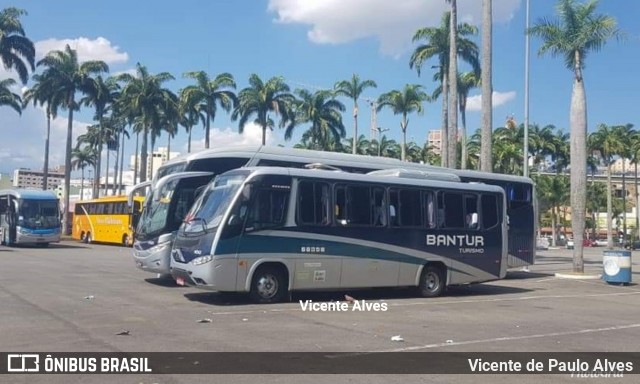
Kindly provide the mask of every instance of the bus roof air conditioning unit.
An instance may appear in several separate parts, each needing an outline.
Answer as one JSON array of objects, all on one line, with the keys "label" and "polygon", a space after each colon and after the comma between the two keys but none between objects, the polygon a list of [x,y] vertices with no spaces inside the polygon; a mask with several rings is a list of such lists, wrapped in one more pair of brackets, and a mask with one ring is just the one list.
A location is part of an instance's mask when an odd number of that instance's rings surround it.
[{"label": "bus roof air conditioning unit", "polygon": [[317,170],[337,171],[339,172],[343,171],[341,169],[336,167],[321,163],[309,163],[311,164],[306,164],[305,167],[306,169]]},{"label": "bus roof air conditioning unit", "polygon": [[388,169],[369,172],[368,175],[375,176],[406,178],[418,179],[433,180],[453,182],[460,182],[461,180],[457,175],[449,173],[441,172],[437,172],[417,170],[410,170],[399,168],[397,169]]}]

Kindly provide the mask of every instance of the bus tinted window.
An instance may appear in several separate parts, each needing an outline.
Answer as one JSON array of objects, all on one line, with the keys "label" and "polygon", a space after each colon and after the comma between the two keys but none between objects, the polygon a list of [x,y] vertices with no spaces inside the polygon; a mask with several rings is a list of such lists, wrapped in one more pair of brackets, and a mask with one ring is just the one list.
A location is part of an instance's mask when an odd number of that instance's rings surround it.
[{"label": "bus tinted window", "polygon": [[507,187],[507,193],[508,203],[510,208],[518,208],[523,206],[527,206],[531,205],[532,197],[532,190],[530,185],[524,184],[509,184]]},{"label": "bus tinted window", "polygon": [[478,199],[476,195],[465,195],[464,199],[465,203],[464,207],[465,209],[465,229],[478,229],[479,227],[478,203]]},{"label": "bus tinted window", "polygon": [[426,226],[431,229],[436,228],[437,224],[436,213],[436,203],[435,196],[434,192],[430,191],[424,191],[423,195],[424,197],[424,213],[426,221]]},{"label": "bus tinted window", "polygon": [[330,189],[329,184],[322,182],[318,182],[300,181],[298,191],[298,220],[300,224],[313,225],[326,225],[330,224],[331,217],[330,200]]},{"label": "bus tinted window", "polygon": [[482,224],[484,228],[490,228],[498,224],[498,206],[497,199],[495,195],[490,195],[484,194],[481,199],[482,209]]},{"label": "bus tinted window", "polygon": [[193,162],[188,171],[200,171],[211,172],[217,175],[233,169],[239,168],[245,166],[249,159],[250,158],[240,158],[227,157],[223,158],[211,158],[198,160]]},{"label": "bus tinted window", "polygon": [[461,194],[449,192],[445,192],[447,193],[443,193],[443,204],[444,202],[443,210],[447,213],[443,215],[444,219],[444,228],[464,228],[464,213],[463,198]]},{"label": "bus tinted window", "polygon": [[335,188],[335,213],[337,223],[341,225],[372,225],[372,211],[370,195],[370,186],[352,185],[342,185]]},{"label": "bus tinted window", "polygon": [[247,221],[246,228],[256,230],[282,226],[284,224],[289,192],[288,190],[268,189],[261,189],[256,192],[249,216]]},{"label": "bus tinted window", "polygon": [[373,221],[374,226],[385,227],[388,223],[388,212],[387,205],[385,197],[385,189],[380,187],[372,187],[372,203],[373,201],[372,211],[374,220]]}]

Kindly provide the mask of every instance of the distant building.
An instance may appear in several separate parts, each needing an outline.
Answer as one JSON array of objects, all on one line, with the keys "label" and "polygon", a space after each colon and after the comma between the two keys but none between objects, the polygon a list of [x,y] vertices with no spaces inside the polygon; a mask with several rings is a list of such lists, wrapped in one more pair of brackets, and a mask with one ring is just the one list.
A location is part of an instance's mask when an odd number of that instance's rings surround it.
[{"label": "distant building", "polygon": [[[159,148],[147,157],[147,180],[150,180],[155,174],[158,168],[163,164],[169,160],[175,158],[181,154],[178,152],[168,152],[168,147],[157,147]],[[136,162],[136,156],[132,155],[130,159],[130,170],[134,170]],[[138,167],[137,171],[140,172],[140,158],[138,155],[138,162],[137,160]],[[140,177],[138,174],[138,180]]]},{"label": "distant building", "polygon": [[427,143],[432,149],[433,153],[437,154],[441,154],[442,144],[442,130],[429,130],[428,135]]},{"label": "distant building", "polygon": [[[22,188],[39,189],[43,189],[43,171],[26,169],[21,168],[14,170],[13,181],[13,187]],[[64,183],[64,169],[61,173],[59,168],[48,171],[47,184],[47,190],[54,190]]]}]

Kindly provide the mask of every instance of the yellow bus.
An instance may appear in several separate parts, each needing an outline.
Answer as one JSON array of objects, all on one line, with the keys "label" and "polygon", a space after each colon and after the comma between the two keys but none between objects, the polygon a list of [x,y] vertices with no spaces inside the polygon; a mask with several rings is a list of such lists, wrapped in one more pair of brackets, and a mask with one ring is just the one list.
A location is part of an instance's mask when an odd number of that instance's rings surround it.
[{"label": "yellow bus", "polygon": [[72,238],[88,243],[94,242],[120,244],[126,246],[131,246],[133,242],[133,233],[139,218],[143,204],[144,197],[134,197],[134,203],[133,212],[130,214],[127,204],[127,195],[121,196],[112,196],[96,199],[76,202],[74,212]]}]

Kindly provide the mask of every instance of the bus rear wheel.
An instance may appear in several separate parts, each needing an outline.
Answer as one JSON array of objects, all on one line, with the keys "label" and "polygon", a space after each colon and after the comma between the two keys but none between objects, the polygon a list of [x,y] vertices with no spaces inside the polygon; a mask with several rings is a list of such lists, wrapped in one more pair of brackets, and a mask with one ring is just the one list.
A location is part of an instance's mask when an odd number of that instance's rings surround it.
[{"label": "bus rear wheel", "polygon": [[419,291],[420,295],[424,297],[435,297],[440,296],[443,292],[446,284],[444,271],[441,267],[433,265],[427,265],[424,269],[420,280]]},{"label": "bus rear wheel", "polygon": [[92,237],[90,232],[87,232],[85,235],[84,239],[84,243],[88,243],[86,244],[92,243]]},{"label": "bus rear wheel", "polygon": [[281,270],[283,269],[272,266],[266,266],[262,267],[259,267],[253,276],[251,285],[250,294],[252,301],[259,303],[274,303],[283,301],[285,299],[287,292],[287,283],[285,273]]}]

